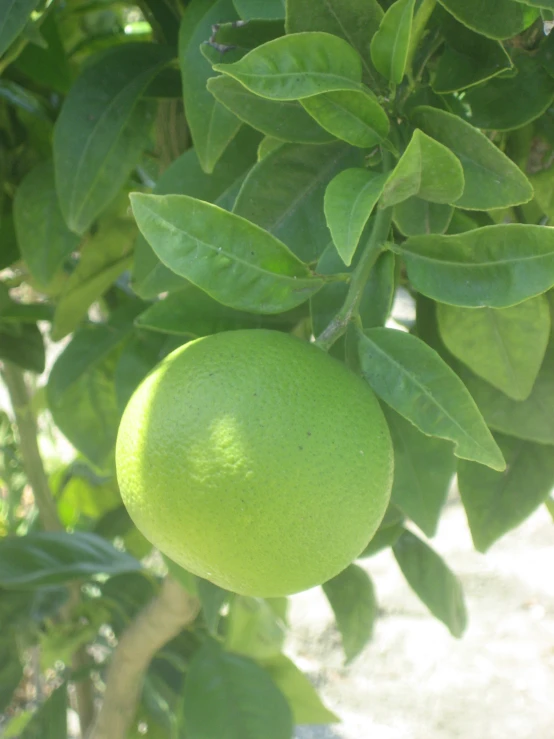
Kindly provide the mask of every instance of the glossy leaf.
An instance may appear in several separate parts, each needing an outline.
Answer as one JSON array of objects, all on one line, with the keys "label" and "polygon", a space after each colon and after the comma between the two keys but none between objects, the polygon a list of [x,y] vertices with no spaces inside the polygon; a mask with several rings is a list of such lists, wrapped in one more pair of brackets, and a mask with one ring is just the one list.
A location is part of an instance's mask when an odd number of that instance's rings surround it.
[{"label": "glossy leaf", "polygon": [[414,196],[394,206],[393,215],[393,220],[396,226],[405,237],[436,233],[440,234],[445,232],[450,224],[455,209],[449,205],[430,202]]},{"label": "glossy leaf", "polygon": [[[176,159],[161,176],[154,189],[155,195],[178,194],[189,195],[231,209],[240,185],[246,173],[256,161],[256,148],[259,140],[251,130],[238,133],[226,150],[210,175],[203,171],[194,148],[190,149]],[[133,269],[133,286],[138,295],[146,299],[154,297],[159,293],[168,290],[179,289],[186,285],[186,281],[171,271],[160,261],[144,237],[140,234],[135,241],[135,257]]]},{"label": "glossy leaf", "polygon": [[467,625],[467,616],[461,584],[437,553],[413,534],[406,530],[393,547],[393,552],[405,578],[410,586],[434,616],[444,623],[455,637],[461,637]]},{"label": "glossy leaf", "polygon": [[352,564],[335,577],[323,584],[323,589],[335,615],[337,626],[340,631],[343,649],[347,664],[359,655],[372,636],[374,622],[377,615],[377,603],[372,582],[366,572],[359,566]]},{"label": "glossy leaf", "polygon": [[451,150],[461,162],[464,174],[465,186],[463,194],[455,203],[456,207],[474,210],[490,210],[496,208],[503,208],[527,202],[533,198],[533,190],[528,180],[515,164],[494,145],[486,136],[454,114],[425,106],[416,109],[412,116],[415,124],[428,134]]},{"label": "glossy leaf", "polygon": [[11,0],[5,3],[0,9],[0,56],[4,53],[21,32],[24,28],[33,10],[37,7],[39,0]]},{"label": "glossy leaf", "polygon": [[403,81],[406,70],[411,37],[415,0],[396,0],[388,9],[381,21],[379,29],[371,41],[371,57],[376,69],[392,83],[398,85]]},{"label": "glossy leaf", "polygon": [[551,323],[548,302],[544,296],[540,296],[503,310],[488,308],[470,309],[438,304],[438,321],[441,337],[449,351],[477,374],[515,400],[525,400],[531,392],[541,366],[549,339]]},{"label": "glossy leaf", "polygon": [[259,598],[251,598],[243,596],[235,596],[230,605],[227,619],[224,646],[227,651],[239,653],[257,660],[265,660],[277,657],[280,653],[284,643],[285,635],[285,624],[280,620],[265,599]]},{"label": "glossy leaf", "polygon": [[209,737],[224,737],[232,739],[290,739],[292,732],[292,716],[286,700],[265,671],[250,659],[225,652],[214,642],[206,642],[195,654],[188,668],[184,694],[184,712],[186,716],[187,734],[191,739],[205,739]]},{"label": "glossy leaf", "polygon": [[17,189],[14,201],[14,219],[17,238],[22,256],[32,276],[43,286],[48,286],[65,260],[79,245],[79,237],[68,229],[59,206],[55,187],[53,166],[49,161],[39,165],[28,174]]},{"label": "glossy leaf", "polygon": [[327,0],[315,3],[311,0],[288,0],[287,7],[286,27],[289,34],[307,31],[317,31],[326,32],[342,38],[358,51],[362,60],[364,78],[373,90],[376,74],[371,60],[370,43],[372,38],[378,29],[384,14],[382,9],[377,0]]},{"label": "glossy leaf", "polygon": [[532,18],[530,18],[525,7],[511,0],[489,0],[485,3],[480,0],[438,0],[456,19],[476,32],[494,39],[506,39],[521,33]]},{"label": "glossy leaf", "polygon": [[345,167],[362,163],[362,154],[341,143],[312,147],[290,144],[281,146],[266,156],[251,170],[243,184],[234,207],[234,212],[268,231],[281,240],[303,261],[310,262],[317,260],[325,248],[331,241],[324,214],[324,198],[325,188],[335,175]]},{"label": "glossy leaf", "polygon": [[466,462],[460,464],[458,470],[458,482],[462,499],[468,520],[474,544],[478,551],[484,552],[496,541],[509,531],[522,523],[541,505],[547,500],[554,485],[554,455],[550,447],[500,435],[496,437],[507,462],[507,469],[503,474]]},{"label": "glossy leaf", "polygon": [[408,275],[415,289],[439,302],[466,307],[482,307],[503,308],[512,306],[544,292],[554,285],[554,229],[546,227],[520,224],[487,226],[457,235],[434,235],[411,237],[399,248],[407,266]]},{"label": "glossy leaf", "polygon": [[328,33],[314,32],[306,32],[279,38],[253,50],[237,62],[230,64],[219,64],[214,66],[214,70],[232,77],[256,94],[274,100],[298,100],[322,93],[340,90],[357,90],[362,77],[361,59],[355,50],[345,41]]},{"label": "glossy leaf", "polygon": [[370,148],[381,142],[387,135],[389,131],[389,122],[386,114],[374,95],[369,90],[361,89],[360,90],[336,91],[313,96],[300,101],[304,108],[323,128],[338,138],[360,148]]},{"label": "glossy leaf", "polygon": [[464,178],[462,166],[458,159],[450,150],[421,131],[416,129],[405,151],[387,180],[381,200],[382,207],[393,206],[414,196],[437,203],[449,204],[458,201],[464,190]]},{"label": "glossy leaf", "polygon": [[207,81],[214,76],[210,64],[200,51],[200,45],[211,37],[213,24],[233,20],[237,17],[235,9],[231,0],[193,0],[187,7],[182,19],[179,37],[179,57],[183,88],[183,98],[187,122],[191,132],[197,156],[203,170],[208,173],[212,172],[217,162],[241,126],[241,121],[226,108],[218,102],[206,88]]},{"label": "glossy leaf", "polygon": [[310,680],[285,654],[281,654],[268,660],[263,660],[263,666],[279,689],[285,696],[292,711],[295,724],[326,724],[338,722],[338,717],[324,706]]},{"label": "glossy leaf", "polygon": [[129,555],[116,549],[103,538],[91,533],[77,532],[70,534],[66,532],[34,532],[23,536],[5,538],[0,541],[0,586],[7,588],[33,588],[41,586],[62,583],[78,578],[88,578],[99,574],[112,575],[139,570],[141,563]]},{"label": "glossy leaf", "polygon": [[346,265],[350,265],[363,231],[376,204],[381,196],[387,177],[369,170],[352,168],[344,170],[334,177],[326,189],[324,203],[325,217],[335,245],[339,254]]},{"label": "glossy leaf", "polygon": [[80,234],[84,232],[104,208],[115,198],[147,144],[153,117],[153,109],[150,103],[139,99],[157,72],[171,59],[167,48],[149,44],[128,43],[105,51],[95,62],[88,65],[73,86],[64,102],[54,130],[54,159],[56,183],[61,210],[70,229]]},{"label": "glossy leaf", "polygon": [[208,80],[208,89],[218,101],[244,122],[268,136],[287,142],[315,144],[327,143],[333,140],[334,136],[317,124],[314,120],[297,101],[275,101],[260,97],[251,92],[233,78],[222,75]]},{"label": "glossy leaf", "polygon": [[424,435],[411,423],[407,421],[391,409],[384,406],[385,413],[394,447],[394,477],[392,495],[393,502],[428,536],[435,536],[443,505],[446,501],[448,490],[456,469],[456,462],[451,445],[442,440]]},{"label": "glossy leaf", "polygon": [[253,18],[266,18],[270,19],[277,18],[284,18],[285,14],[285,4],[284,0],[233,0],[233,3],[240,17],[246,20]]},{"label": "glossy leaf", "polygon": [[139,227],[162,261],[174,271],[192,282],[220,302],[235,309],[263,313],[279,313],[290,309],[304,302],[323,285],[322,280],[311,276],[305,265],[296,258],[282,242],[248,221],[208,203],[184,196],[160,196],[133,194],[132,199],[133,210]]},{"label": "glossy leaf", "polygon": [[502,455],[469,393],[459,378],[431,347],[413,335],[391,329],[375,328],[359,334],[359,353],[361,372],[376,393],[389,405],[427,435],[454,441],[456,456],[473,460],[500,470],[505,467]]}]

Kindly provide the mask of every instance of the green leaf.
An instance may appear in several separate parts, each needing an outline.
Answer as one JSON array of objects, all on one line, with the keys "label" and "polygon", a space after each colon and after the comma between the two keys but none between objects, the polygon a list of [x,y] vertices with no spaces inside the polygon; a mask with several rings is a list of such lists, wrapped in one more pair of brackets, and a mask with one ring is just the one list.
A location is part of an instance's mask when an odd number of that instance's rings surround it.
[{"label": "green leaf", "polygon": [[392,547],[404,531],[404,525],[405,518],[402,512],[394,504],[390,503],[378,530],[370,541],[366,548],[359,556],[360,559],[372,556],[380,552],[386,548]]},{"label": "green leaf", "polygon": [[[256,161],[256,151],[259,139],[252,131],[245,129],[236,136],[228,147],[210,176],[203,171],[194,148],[190,149],[176,159],[161,176],[154,189],[154,194],[184,194],[231,209],[240,185],[246,173]],[[144,237],[139,234],[135,244],[135,258],[133,270],[133,286],[138,295],[146,299],[154,298],[158,293],[182,287],[188,283],[161,263]]]},{"label": "green leaf", "polygon": [[240,17],[245,20],[252,19],[267,19],[284,18],[285,14],[285,4],[284,0],[233,0],[233,3]]},{"label": "green leaf", "polygon": [[350,265],[364,229],[375,206],[381,196],[387,177],[369,170],[352,168],[341,171],[328,185],[325,194],[324,205],[325,217],[335,245],[339,254],[346,265]]},{"label": "green leaf", "polygon": [[464,174],[465,186],[463,194],[455,203],[456,207],[474,210],[490,210],[496,208],[503,208],[527,202],[533,198],[533,190],[528,180],[518,167],[505,155],[483,134],[468,123],[450,113],[426,106],[416,108],[412,116],[415,123],[429,135],[447,147],[460,160]]},{"label": "green leaf", "polygon": [[197,651],[189,665],[184,692],[184,712],[186,716],[187,734],[191,739],[205,739],[213,737],[224,737],[232,739],[290,739],[293,729],[291,712],[286,700],[265,671],[249,658],[223,652],[215,642],[207,642]]},{"label": "green leaf", "polygon": [[[554,80],[543,68],[537,58],[521,53],[515,59],[517,74],[507,77],[497,77],[477,87],[470,89],[464,97],[465,117],[474,127],[487,130],[506,131],[518,129],[539,117],[549,108],[554,98]],[[513,106],[513,100],[517,100],[518,104]]]},{"label": "green leaf", "polygon": [[554,221],[554,166],[533,174],[529,178],[534,189],[535,193],[535,201],[536,203],[549,220],[550,224]]},{"label": "green leaf", "polygon": [[244,122],[267,135],[282,141],[298,143],[317,144],[326,143],[332,141],[334,137],[318,124],[306,112],[299,102],[293,101],[274,101],[259,97],[247,89],[233,78],[222,75],[208,80],[208,89],[218,101]]},{"label": "green leaf", "polygon": [[374,622],[377,615],[377,603],[372,582],[366,572],[359,566],[352,564],[335,577],[322,585],[323,589],[335,615],[337,626],[341,634],[342,644],[347,663],[351,662],[355,657],[359,655],[372,636]]},{"label": "green leaf", "polygon": [[57,190],[62,212],[70,229],[81,235],[116,196],[139,158],[148,141],[154,109],[150,103],[139,99],[155,75],[171,58],[167,48],[150,44],[127,43],[107,50],[92,63],[88,64],[69,92],[56,123],[54,131],[54,159]]},{"label": "green leaf", "polygon": [[23,180],[16,192],[14,203],[14,219],[17,238],[22,256],[26,263],[30,273],[42,286],[48,286],[65,260],[79,245],[79,237],[68,229],[59,207],[55,186],[53,164],[45,161],[33,169]]},{"label": "green leaf", "polygon": [[35,588],[41,586],[62,583],[78,578],[88,578],[99,574],[114,575],[136,571],[141,568],[141,563],[129,555],[114,548],[112,544],[95,534],[84,532],[76,532],[72,534],[65,532],[34,532],[23,536],[5,538],[0,540],[0,586],[7,588]]},{"label": "green leaf", "polygon": [[231,596],[230,592],[205,579],[197,577],[196,581],[198,593],[202,606],[203,613],[208,629],[212,635],[216,636],[220,617],[220,613],[223,606],[229,600]]},{"label": "green leaf", "polygon": [[528,5],[532,7],[537,7],[543,9],[547,9],[554,10],[554,0],[515,0],[518,2]]},{"label": "green leaf", "polygon": [[133,210],[139,227],[162,261],[174,271],[194,283],[218,301],[233,308],[262,313],[279,313],[290,309],[304,302],[323,285],[322,280],[312,277],[305,265],[296,258],[282,242],[248,221],[213,205],[185,196],[174,195],[166,196],[143,195],[135,193],[132,197]]},{"label": "green leaf", "polygon": [[456,19],[476,32],[488,37],[501,40],[515,36],[525,29],[530,19],[525,8],[511,0],[488,0],[484,2],[480,0],[438,0]]},{"label": "green leaf", "polygon": [[317,260],[325,248],[331,241],[324,214],[324,198],[325,188],[335,175],[346,166],[362,164],[362,154],[341,143],[337,142],[332,144],[319,146],[283,145],[264,157],[251,171],[244,182],[234,206],[234,213],[258,225],[282,241],[303,261],[310,262]]},{"label": "green leaf", "polygon": [[10,266],[15,262],[20,259],[20,255],[15,231],[13,214],[9,213],[0,213],[0,242],[2,245],[0,252],[0,270]]},{"label": "green leaf", "polygon": [[279,38],[253,50],[237,62],[230,64],[214,64],[214,70],[232,77],[256,94],[274,100],[298,100],[322,93],[340,90],[358,90],[361,81],[362,73],[361,60],[357,52],[344,40],[327,33],[315,32],[306,32]]},{"label": "green leaf", "polygon": [[500,435],[496,437],[507,462],[507,469],[503,474],[466,462],[460,464],[458,470],[458,479],[459,487],[475,547],[479,552],[484,552],[496,541],[509,531],[522,523],[541,505],[547,500],[554,484],[554,455],[550,447]]},{"label": "green leaf", "polygon": [[542,293],[554,286],[554,229],[546,227],[520,224],[488,226],[456,235],[427,235],[408,238],[399,249],[406,263],[409,278],[414,288],[426,296],[447,304],[471,308],[485,307],[502,308],[510,307]]},{"label": "green leaf", "polygon": [[438,321],[441,337],[449,351],[468,366],[474,372],[515,400],[524,400],[530,395],[541,366],[549,339],[551,323],[548,301],[543,295],[502,310],[489,308],[468,309],[438,304]]},{"label": "green leaf", "polygon": [[168,557],[166,555],[162,554],[163,559],[167,567],[169,575],[175,580],[192,596],[197,596],[198,592],[197,585],[197,580],[194,575],[183,568]]},{"label": "green leaf", "polygon": [[448,204],[455,202],[460,198],[464,190],[464,177],[462,165],[458,159],[450,150],[421,131],[416,129],[405,151],[387,180],[381,200],[382,207],[393,206],[414,196],[437,203]]},{"label": "green leaf", "polygon": [[69,90],[72,80],[72,73],[61,38],[58,22],[59,14],[50,12],[40,26],[40,34],[46,45],[44,49],[33,43],[28,44],[19,55],[14,64],[18,71],[22,73],[38,84],[64,94]]},{"label": "green leaf", "polygon": [[497,431],[519,438],[544,444],[554,444],[554,345],[550,344],[546,352],[542,366],[529,397],[523,401],[515,401],[466,369],[459,373],[478,406],[489,427]]},{"label": "green leaf", "polygon": [[278,617],[265,599],[240,596],[235,596],[231,602],[226,623],[226,631],[224,643],[225,649],[231,652],[239,653],[257,660],[265,660],[277,657],[280,653],[284,642],[286,631],[284,622]]},{"label": "green leaf", "polygon": [[405,237],[436,233],[441,234],[447,230],[454,213],[454,208],[446,204],[433,203],[414,196],[394,205],[393,219],[396,226]]},{"label": "green leaf", "polygon": [[281,654],[268,660],[263,660],[263,667],[269,674],[276,685],[286,698],[292,711],[295,724],[327,724],[339,722],[339,718],[325,707],[311,682],[291,660],[283,654]]},{"label": "green leaf", "polygon": [[13,698],[13,694],[20,682],[23,676],[23,667],[20,660],[17,644],[11,633],[8,638],[3,638],[0,643],[0,711],[4,712],[11,702]]},{"label": "green leaf", "polygon": [[179,57],[183,88],[183,98],[187,120],[195,146],[196,153],[202,169],[210,174],[223,153],[243,123],[225,107],[215,100],[206,87],[207,82],[213,75],[210,63],[205,59],[200,50],[200,45],[212,35],[212,26],[223,21],[233,21],[237,16],[231,0],[193,0],[187,7],[182,20],[179,37]]},{"label": "green leaf", "polygon": [[502,471],[505,467],[501,453],[470,395],[459,378],[434,350],[415,336],[397,330],[374,328],[359,334],[359,354],[362,374],[377,394],[389,405],[426,435],[439,437],[454,442],[456,456],[476,461]]},{"label": "green leaf", "polygon": [[43,338],[39,328],[35,324],[3,322],[0,316],[0,359],[7,360],[26,370],[41,374],[45,367],[45,352]]},{"label": "green leaf", "polygon": [[61,291],[55,311],[52,329],[52,340],[58,341],[76,329],[80,322],[86,315],[91,305],[102,296],[119,276],[131,266],[132,260],[131,252],[136,231],[135,223],[127,218],[108,219],[100,225],[98,231],[87,240],[81,251],[79,262]]},{"label": "green leaf", "polygon": [[317,31],[329,33],[342,38],[358,51],[362,60],[364,78],[373,89],[376,75],[371,59],[370,48],[370,41],[378,29],[384,14],[382,9],[377,0],[327,0],[315,3],[311,0],[288,0],[287,7],[286,27],[287,33],[291,34],[309,31]]},{"label": "green leaf", "polygon": [[379,29],[371,41],[371,56],[373,63],[378,71],[394,84],[399,85],[403,80],[406,70],[411,37],[415,0],[397,0],[389,8],[381,22]]},{"label": "green leaf", "polygon": [[394,555],[407,582],[433,615],[445,624],[453,636],[458,638],[462,636],[467,624],[467,616],[461,584],[437,553],[413,534],[406,530],[393,547]]},{"label": "green leaf", "polygon": [[67,717],[68,707],[67,685],[64,683],[56,688],[33,716],[20,735],[20,739],[66,739],[68,735]]},{"label": "green leaf", "polygon": [[326,130],[338,138],[360,148],[370,148],[383,141],[389,131],[389,121],[387,115],[372,92],[368,89],[363,88],[359,90],[338,91],[321,94],[303,99],[301,103],[305,110]]},{"label": "green leaf", "polygon": [[[249,20],[246,24],[235,21],[227,23],[219,23],[212,29],[213,33],[210,42],[224,46],[231,47],[234,54],[240,53],[242,55],[259,46],[285,34],[284,20],[280,19],[259,19]],[[227,50],[224,54],[228,53],[231,49]]]},{"label": "green leaf", "polygon": [[37,7],[39,0],[11,0],[8,2],[4,3],[2,8],[0,8],[0,56],[4,53],[24,28],[33,10]]}]

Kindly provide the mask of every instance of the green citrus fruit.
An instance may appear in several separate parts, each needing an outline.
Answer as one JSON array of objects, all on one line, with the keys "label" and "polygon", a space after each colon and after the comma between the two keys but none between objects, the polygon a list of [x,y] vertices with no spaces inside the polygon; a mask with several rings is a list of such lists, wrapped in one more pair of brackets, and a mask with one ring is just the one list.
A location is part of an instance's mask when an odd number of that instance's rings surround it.
[{"label": "green citrus fruit", "polygon": [[138,529],[160,550],[184,568],[223,587],[242,594],[269,597],[293,593],[321,583],[338,574],[364,549],[381,521],[389,500],[392,480],[393,454],[388,428],[376,398],[367,384],[344,365],[314,346],[281,332],[264,330],[243,330],[217,334],[188,343],[168,356],[139,386],[126,408],[119,430],[116,453],[117,471],[123,500]]}]

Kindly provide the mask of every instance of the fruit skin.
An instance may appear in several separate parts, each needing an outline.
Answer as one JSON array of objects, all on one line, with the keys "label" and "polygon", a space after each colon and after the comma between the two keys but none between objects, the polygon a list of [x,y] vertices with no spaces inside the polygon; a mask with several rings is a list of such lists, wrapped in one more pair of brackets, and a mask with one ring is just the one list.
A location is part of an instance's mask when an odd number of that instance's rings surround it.
[{"label": "fruit skin", "polygon": [[159,364],[135,391],[122,418],[116,446],[117,473],[123,500],[138,529],[159,549],[184,568],[227,589],[246,595],[269,597],[286,595],[320,584],[338,574],[366,547],[385,513],[392,485],[393,451],[387,424],[371,388],[348,368],[319,349],[288,334],[266,330],[241,330],[210,335],[180,347]]}]

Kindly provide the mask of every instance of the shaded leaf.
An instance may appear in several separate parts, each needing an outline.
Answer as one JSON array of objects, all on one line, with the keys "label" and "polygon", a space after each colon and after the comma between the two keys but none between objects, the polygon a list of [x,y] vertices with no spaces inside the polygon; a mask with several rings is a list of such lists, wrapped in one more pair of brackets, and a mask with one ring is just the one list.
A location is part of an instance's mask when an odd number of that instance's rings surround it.
[{"label": "shaded leaf", "polygon": [[525,29],[528,23],[532,21],[524,7],[510,0],[489,0],[485,3],[480,0],[438,0],[456,19],[476,32],[494,39],[506,39],[516,35]]},{"label": "shaded leaf", "polygon": [[33,10],[37,7],[39,0],[10,0],[10,2],[4,3],[0,10],[0,56],[4,53],[21,32],[24,28]]},{"label": "shaded leaf", "polygon": [[264,660],[275,658],[280,654],[285,638],[285,624],[275,613],[266,601],[261,598],[252,598],[244,596],[235,596],[230,605],[226,625],[226,630],[224,644],[226,650],[242,654],[258,660]]},{"label": "shaded leaf", "polygon": [[448,229],[455,210],[451,205],[429,202],[418,197],[413,196],[394,206],[393,215],[393,220],[396,226],[405,237],[436,233],[443,233]]},{"label": "shaded leaf", "polygon": [[197,591],[202,605],[202,611],[207,625],[210,632],[215,636],[217,633],[221,610],[224,604],[227,603],[231,596],[230,592],[203,578],[197,577],[196,580]]},{"label": "shaded leaf", "polygon": [[67,685],[64,683],[54,690],[33,716],[21,734],[19,739],[66,739],[68,735],[67,717],[68,707]]},{"label": "shaded leaf", "polygon": [[3,713],[11,702],[13,697],[13,693],[19,684],[23,675],[23,668],[18,651],[17,644],[11,633],[9,638],[3,638],[0,642],[0,709]]},{"label": "shaded leaf", "polygon": [[267,18],[271,19],[278,18],[284,18],[285,14],[285,0],[233,0],[233,3],[240,17],[247,20],[253,18]]},{"label": "shaded leaf", "polygon": [[33,323],[21,323],[3,322],[0,316],[0,359],[7,360],[22,368],[39,374],[43,372],[45,367],[45,349],[42,335],[38,327]]},{"label": "shaded leaf", "polygon": [[404,531],[404,527],[405,515],[393,503],[389,503],[386,513],[378,529],[364,551],[359,555],[358,559],[369,557],[374,555],[386,548],[392,547]]},{"label": "shaded leaf", "polygon": [[376,69],[392,83],[397,85],[401,83],[405,73],[410,45],[415,0],[396,0],[388,9],[384,17],[381,21],[379,29],[371,41],[371,57]]}]

